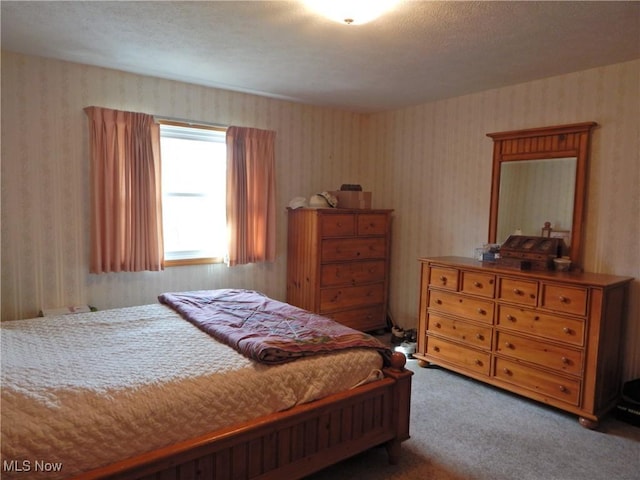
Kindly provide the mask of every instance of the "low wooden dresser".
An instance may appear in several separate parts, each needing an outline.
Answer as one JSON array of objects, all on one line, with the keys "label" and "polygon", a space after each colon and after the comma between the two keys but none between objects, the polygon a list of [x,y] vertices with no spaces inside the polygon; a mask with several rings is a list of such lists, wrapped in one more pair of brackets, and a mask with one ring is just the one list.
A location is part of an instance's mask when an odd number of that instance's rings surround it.
[{"label": "low wooden dresser", "polygon": [[392,210],[321,208],[301,208],[288,210],[287,302],[310,311],[322,314],[353,328],[364,331],[377,330],[386,326],[388,291],[391,215]]},{"label": "low wooden dresser", "polygon": [[513,270],[463,257],[420,258],[421,273],[418,344],[415,356],[422,366],[432,363],[578,415],[580,423],[587,428],[596,428],[601,417],[614,406],[618,399],[622,381],[621,339],[628,287],[633,278],[591,273]]}]

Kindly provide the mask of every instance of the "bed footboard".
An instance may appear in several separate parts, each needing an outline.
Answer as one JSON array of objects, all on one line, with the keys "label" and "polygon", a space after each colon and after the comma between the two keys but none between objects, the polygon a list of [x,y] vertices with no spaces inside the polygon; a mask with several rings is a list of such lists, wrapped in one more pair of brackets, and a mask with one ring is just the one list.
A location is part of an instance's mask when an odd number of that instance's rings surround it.
[{"label": "bed footboard", "polygon": [[218,479],[294,479],[303,477],[375,446],[386,445],[390,463],[399,462],[401,442],[409,438],[409,421],[412,372],[404,368],[406,360],[403,354],[393,354],[391,367],[386,369],[384,379],[304,405],[165,448],[77,476],[74,480],[103,479],[171,480]]}]

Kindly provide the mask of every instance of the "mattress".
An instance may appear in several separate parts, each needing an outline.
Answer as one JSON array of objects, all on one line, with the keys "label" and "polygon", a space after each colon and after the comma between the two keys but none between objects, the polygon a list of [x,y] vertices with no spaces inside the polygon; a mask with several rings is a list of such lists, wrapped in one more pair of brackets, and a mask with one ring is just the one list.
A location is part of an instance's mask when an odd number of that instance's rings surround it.
[{"label": "mattress", "polygon": [[2,478],[63,478],[231,425],[318,399],[381,377],[382,357],[374,350],[356,349],[306,358],[279,365],[263,365],[241,355],[231,348],[216,341],[167,307],[156,304],[98,312],[1,322],[2,393],[1,418]]}]

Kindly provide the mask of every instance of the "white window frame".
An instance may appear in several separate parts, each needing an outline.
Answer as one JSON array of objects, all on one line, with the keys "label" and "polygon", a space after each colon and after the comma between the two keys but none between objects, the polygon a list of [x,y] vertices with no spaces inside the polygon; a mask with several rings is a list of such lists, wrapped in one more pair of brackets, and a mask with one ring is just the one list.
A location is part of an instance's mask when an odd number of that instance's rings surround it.
[{"label": "white window frame", "polygon": [[[163,233],[165,237],[165,266],[171,266],[216,263],[222,263],[226,254],[227,237],[226,220],[226,163],[226,152],[223,158],[212,158],[211,161],[222,161],[223,165],[217,166],[224,169],[225,173],[222,177],[216,176],[217,184],[212,181],[212,186],[210,190],[205,189],[185,190],[167,190],[167,181],[171,176],[171,169],[167,164],[163,165],[162,172]],[[216,230],[220,234],[209,232],[219,240],[218,235],[222,235],[225,247],[223,251],[208,251],[204,249],[172,250],[167,250],[167,244],[175,243],[170,237],[177,232],[168,232],[172,225],[165,225],[166,217],[171,205],[171,199],[184,198],[200,198],[204,202],[214,202],[223,201],[224,221],[219,220]],[[179,122],[160,121],[161,153],[161,162],[168,162],[162,150],[163,138],[173,138],[198,141],[220,143],[226,146],[225,138],[226,128],[190,124]],[[206,222],[206,218],[201,220]],[[217,200],[213,197],[217,196]]]}]

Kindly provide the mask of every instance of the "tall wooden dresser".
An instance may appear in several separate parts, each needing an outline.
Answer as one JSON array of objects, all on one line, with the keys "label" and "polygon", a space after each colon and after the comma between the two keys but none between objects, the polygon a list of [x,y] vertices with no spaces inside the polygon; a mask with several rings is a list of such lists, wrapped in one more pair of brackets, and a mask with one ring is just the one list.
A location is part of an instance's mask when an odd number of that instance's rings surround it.
[{"label": "tall wooden dresser", "polygon": [[322,208],[318,209],[300,208],[288,210],[287,302],[313,312],[322,314],[351,327],[365,332],[386,327],[388,293],[391,215],[392,210]]},{"label": "tall wooden dresser", "polygon": [[589,273],[542,271],[519,271],[460,257],[420,258],[421,273],[418,344],[416,355],[422,366],[432,363],[578,415],[581,425],[590,428],[597,427],[599,419],[615,405],[620,393],[622,366],[620,348],[628,286],[633,278]]}]

